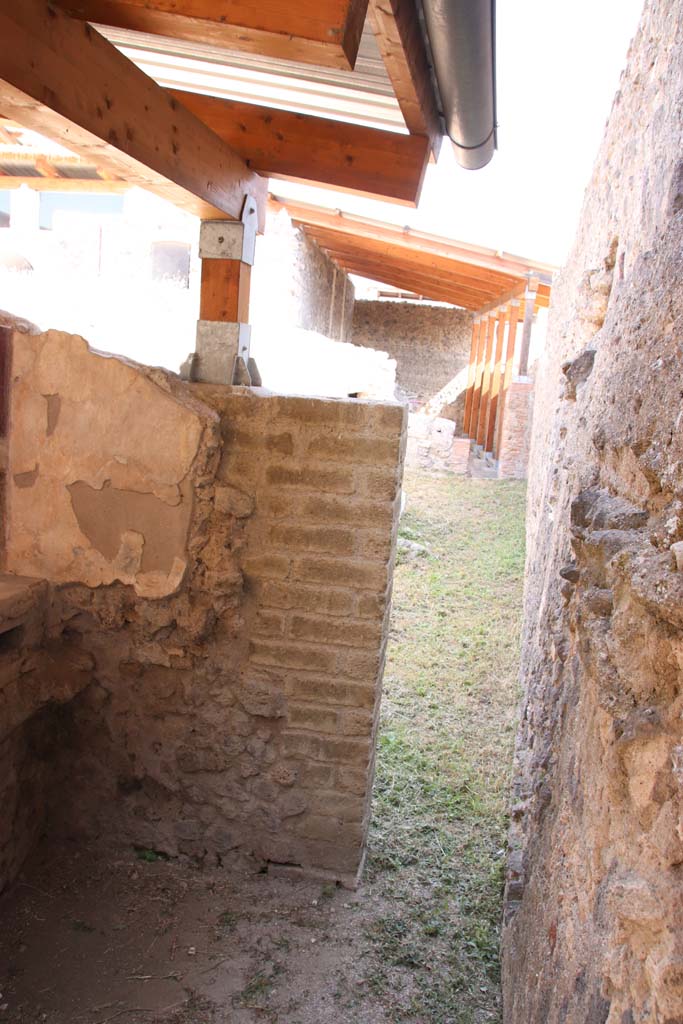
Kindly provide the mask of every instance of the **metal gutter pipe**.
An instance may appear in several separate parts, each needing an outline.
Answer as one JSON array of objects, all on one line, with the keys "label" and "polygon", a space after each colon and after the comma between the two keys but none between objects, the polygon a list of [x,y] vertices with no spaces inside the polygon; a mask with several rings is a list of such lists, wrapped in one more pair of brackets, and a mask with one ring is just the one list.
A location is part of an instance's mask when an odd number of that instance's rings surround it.
[{"label": "metal gutter pipe", "polygon": [[422,0],[423,16],[447,133],[452,140],[459,165],[469,169],[480,169],[490,162],[496,147],[495,18],[495,0]]}]

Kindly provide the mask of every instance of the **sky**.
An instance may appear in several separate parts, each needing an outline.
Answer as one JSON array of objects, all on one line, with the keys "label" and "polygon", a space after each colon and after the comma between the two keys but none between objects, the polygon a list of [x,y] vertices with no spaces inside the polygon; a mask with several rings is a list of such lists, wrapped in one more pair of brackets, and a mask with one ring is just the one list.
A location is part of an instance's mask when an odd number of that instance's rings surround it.
[{"label": "sky", "polygon": [[571,245],[585,191],[644,0],[497,0],[497,49],[499,148],[489,166],[479,171],[465,171],[456,165],[449,142],[445,140],[438,163],[429,167],[418,210],[273,180],[273,192],[401,224],[559,265],[565,261]]}]

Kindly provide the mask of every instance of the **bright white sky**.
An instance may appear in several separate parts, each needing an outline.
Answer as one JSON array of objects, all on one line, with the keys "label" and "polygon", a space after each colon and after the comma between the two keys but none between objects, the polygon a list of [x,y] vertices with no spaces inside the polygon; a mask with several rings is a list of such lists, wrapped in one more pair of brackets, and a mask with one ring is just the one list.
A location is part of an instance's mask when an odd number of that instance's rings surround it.
[{"label": "bright white sky", "polygon": [[563,264],[573,239],[583,196],[644,0],[498,0],[497,11],[499,149],[488,167],[478,172],[464,171],[456,165],[450,144],[445,141],[438,164],[430,167],[418,211],[273,180],[273,192],[401,224],[557,264]]}]

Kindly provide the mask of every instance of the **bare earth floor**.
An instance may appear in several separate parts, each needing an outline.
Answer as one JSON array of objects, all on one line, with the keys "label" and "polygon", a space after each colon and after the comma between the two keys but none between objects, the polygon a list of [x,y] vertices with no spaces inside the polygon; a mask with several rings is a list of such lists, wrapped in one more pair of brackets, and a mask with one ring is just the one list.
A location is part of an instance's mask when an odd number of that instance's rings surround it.
[{"label": "bare earth floor", "polygon": [[427,547],[428,552],[401,551],[396,577],[391,647],[388,661],[368,867],[362,887],[355,894],[331,885],[272,877],[245,865],[228,870],[167,860],[151,851],[121,850],[116,856],[79,844],[45,840],[12,889],[0,901],[0,1024],[257,1024],[481,1024],[500,1021],[498,941],[506,802],[514,723],[523,550],[524,485],[409,473],[406,480],[408,502],[401,537]]}]

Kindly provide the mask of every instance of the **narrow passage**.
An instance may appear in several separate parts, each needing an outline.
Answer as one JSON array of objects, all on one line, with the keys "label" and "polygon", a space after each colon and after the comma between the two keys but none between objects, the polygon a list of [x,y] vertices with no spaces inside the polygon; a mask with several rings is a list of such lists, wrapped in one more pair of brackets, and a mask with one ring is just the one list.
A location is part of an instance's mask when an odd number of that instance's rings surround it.
[{"label": "narrow passage", "polygon": [[498,938],[508,790],[515,714],[523,556],[524,484],[407,473],[407,498],[395,584],[393,625],[386,674],[370,852],[363,886],[356,894],[325,884],[270,877],[249,869],[219,870],[173,862],[141,849],[116,857],[80,843],[60,845],[46,838],[0,905],[0,1024],[257,1024],[481,1024],[500,1021]]}]

